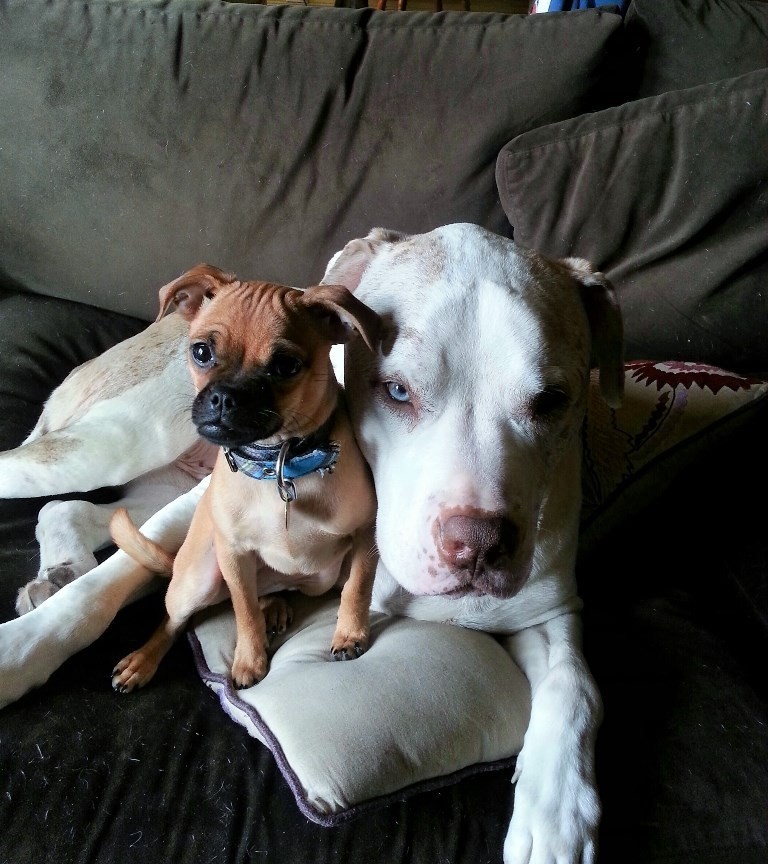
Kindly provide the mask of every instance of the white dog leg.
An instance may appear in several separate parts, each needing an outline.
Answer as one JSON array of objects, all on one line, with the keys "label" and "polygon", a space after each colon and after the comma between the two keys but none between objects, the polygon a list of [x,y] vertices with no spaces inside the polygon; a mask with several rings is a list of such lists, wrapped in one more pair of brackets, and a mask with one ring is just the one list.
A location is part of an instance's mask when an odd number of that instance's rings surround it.
[{"label": "white dog leg", "polygon": [[504,846],[504,864],[561,864],[593,864],[596,854],[597,829],[601,809],[594,778],[594,744],[602,713],[601,699],[581,651],[581,619],[576,613],[559,616],[541,625],[526,629],[505,640],[508,650],[530,680],[532,691],[532,711],[515,777],[517,782],[513,815]]},{"label": "white dog leg", "polygon": [[[42,685],[65,660],[91,643],[103,633],[121,608],[148,592],[154,577],[149,571],[139,566],[125,553],[119,551],[99,566],[63,588],[42,605],[22,617],[0,624],[0,707],[14,701],[33,688]],[[210,479],[206,478],[188,493],[174,500],[151,518],[142,528],[145,534],[170,550],[176,551],[184,540],[195,508]]]},{"label": "white dog leg", "polygon": [[169,466],[141,476],[126,487],[124,498],[114,503],[103,506],[80,500],[48,502],[40,511],[36,532],[40,550],[40,565],[37,578],[20,589],[16,603],[16,610],[19,615],[26,614],[48,599],[62,587],[95,567],[97,563],[94,553],[110,545],[109,523],[112,515],[117,507],[126,507],[135,523],[141,525],[168,503],[191,489],[197,482],[186,472],[175,466]]}]

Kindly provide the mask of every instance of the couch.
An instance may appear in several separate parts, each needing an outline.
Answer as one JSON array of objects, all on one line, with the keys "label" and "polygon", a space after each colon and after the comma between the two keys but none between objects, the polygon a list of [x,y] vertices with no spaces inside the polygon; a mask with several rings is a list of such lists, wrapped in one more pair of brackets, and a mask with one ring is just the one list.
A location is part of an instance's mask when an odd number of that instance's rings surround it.
[{"label": "couch", "polygon": [[[768,481],[766,390],[768,347],[768,4],[738,0],[634,0],[624,17],[606,8],[526,16],[470,12],[420,13],[215,3],[204,0],[0,0],[0,449],[17,446],[32,428],[48,394],[75,366],[139,330],[154,317],[158,287],[201,259],[245,275],[301,285],[318,281],[331,254],[375,225],[416,232],[454,221],[476,222],[552,256],[584,256],[606,272],[617,286],[626,328],[627,381],[654,397],[638,431],[596,407],[586,429],[584,535],[577,573],[584,605],[585,653],[603,696],[606,714],[597,742],[598,783],[603,803],[599,861],[646,864],[748,864],[768,858],[768,691],[762,660],[768,643],[768,545],[760,493]],[[149,688],[127,697],[111,692],[109,670],[155,626],[163,598],[155,593],[124,608],[103,636],[62,665],[45,684],[0,709],[0,862],[292,862],[498,862],[514,799],[514,754],[412,782],[323,821],[298,805],[295,775],[239,718],[228,716],[201,676],[195,643],[178,642]],[[0,500],[0,621],[13,619],[16,591],[37,573],[34,527],[40,500]],[[436,725],[429,741],[437,754],[452,749],[451,726]],[[106,502],[115,490],[99,489],[89,497]]]}]

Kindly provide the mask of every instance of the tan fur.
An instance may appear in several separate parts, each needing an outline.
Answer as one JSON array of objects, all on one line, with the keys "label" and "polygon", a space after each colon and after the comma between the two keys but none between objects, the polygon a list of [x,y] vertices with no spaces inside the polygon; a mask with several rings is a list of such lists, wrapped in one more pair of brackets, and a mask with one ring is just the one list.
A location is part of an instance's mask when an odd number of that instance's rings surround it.
[{"label": "tan fur", "polygon": [[369,610],[376,559],[373,533],[376,505],[370,473],[356,445],[345,406],[330,363],[330,344],[346,339],[345,328],[355,328],[371,349],[378,341],[379,321],[376,315],[340,286],[321,286],[303,291],[269,283],[244,281],[202,264],[160,290],[161,313],[174,305],[189,324],[189,345],[202,341],[215,346],[215,363],[205,369],[188,360],[195,388],[202,397],[206,387],[241,382],[251,374],[268,369],[276,350],[302,359],[300,374],[271,384],[281,428],[259,443],[274,444],[290,437],[304,437],[320,427],[335,410],[331,439],[340,444],[340,454],[333,472],[323,477],[315,473],[295,480],[298,498],[289,505],[289,529],[285,529],[286,509],[273,480],[255,480],[239,472],[232,472],[221,449],[207,488],[200,500],[185,540],[175,558],[140,533],[123,511],[116,514],[110,527],[117,544],[152,572],[173,572],[166,597],[167,616],[145,646],[122,660],[113,672],[113,686],[122,693],[146,684],[169,647],[194,612],[230,595],[238,629],[231,676],[237,687],[249,687],[267,674],[268,620],[283,626],[288,615],[284,607],[262,596],[287,588],[317,595],[331,589],[348,570],[331,650],[334,659],[355,658],[368,647]]},{"label": "tan fur", "polygon": [[130,517],[126,508],[121,507],[116,510],[110,521],[110,533],[115,543],[135,560],[150,571],[161,575],[171,577],[173,570],[174,557],[156,543],[143,535],[136,527]]}]

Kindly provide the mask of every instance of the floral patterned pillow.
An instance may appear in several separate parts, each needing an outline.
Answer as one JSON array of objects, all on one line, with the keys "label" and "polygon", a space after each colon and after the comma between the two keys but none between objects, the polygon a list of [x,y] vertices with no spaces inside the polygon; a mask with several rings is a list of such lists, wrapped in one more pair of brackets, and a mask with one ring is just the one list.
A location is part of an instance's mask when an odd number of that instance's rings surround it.
[{"label": "floral patterned pillow", "polygon": [[768,381],[735,374],[714,366],[690,362],[633,361],[625,364],[625,397],[620,409],[612,409],[601,400],[595,379],[590,391],[584,439],[582,523],[582,552],[588,549],[631,512],[635,512],[672,482],[679,472],[707,447],[747,417],[768,392]]}]

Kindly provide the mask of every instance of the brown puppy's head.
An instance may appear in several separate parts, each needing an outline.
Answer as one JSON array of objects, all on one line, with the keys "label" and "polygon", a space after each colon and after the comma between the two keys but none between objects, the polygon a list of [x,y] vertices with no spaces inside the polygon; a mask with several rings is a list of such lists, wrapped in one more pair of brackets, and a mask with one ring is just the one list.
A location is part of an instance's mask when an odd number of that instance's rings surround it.
[{"label": "brown puppy's head", "polygon": [[256,441],[267,443],[310,433],[324,422],[336,405],[338,387],[329,358],[330,345],[346,341],[356,330],[370,350],[375,350],[380,324],[378,316],[342,286],[324,285],[302,290],[265,282],[245,281],[203,263],[160,289],[160,318],[173,305],[190,324],[188,364],[198,393],[192,408],[192,419],[202,436],[218,446],[237,447]]}]

